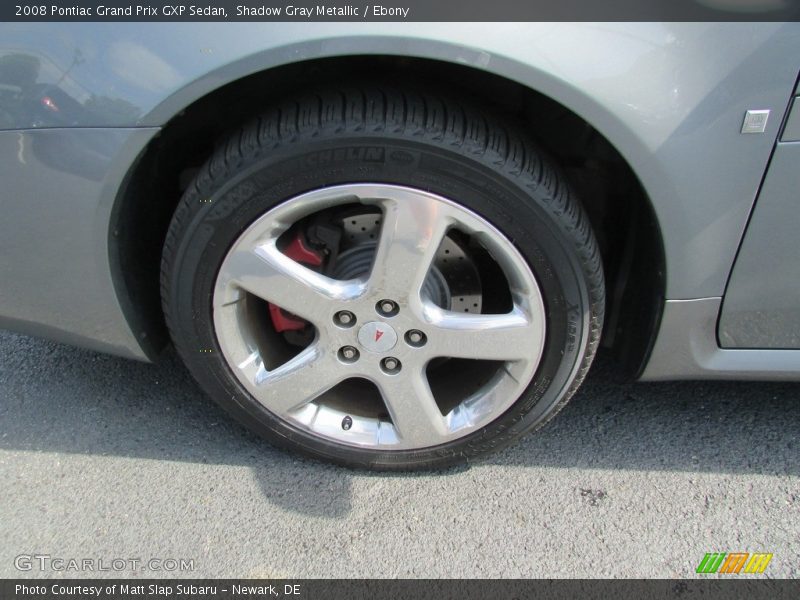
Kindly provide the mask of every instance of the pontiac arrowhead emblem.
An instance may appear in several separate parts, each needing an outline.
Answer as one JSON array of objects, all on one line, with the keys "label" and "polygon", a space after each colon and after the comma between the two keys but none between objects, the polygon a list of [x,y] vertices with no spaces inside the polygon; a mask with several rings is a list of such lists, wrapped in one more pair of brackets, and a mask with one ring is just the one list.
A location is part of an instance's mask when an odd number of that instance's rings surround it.
[{"label": "pontiac arrowhead emblem", "polygon": [[395,346],[397,342],[397,334],[390,324],[372,321],[364,324],[358,331],[358,341],[361,346],[367,350],[374,353],[381,353],[386,352]]}]

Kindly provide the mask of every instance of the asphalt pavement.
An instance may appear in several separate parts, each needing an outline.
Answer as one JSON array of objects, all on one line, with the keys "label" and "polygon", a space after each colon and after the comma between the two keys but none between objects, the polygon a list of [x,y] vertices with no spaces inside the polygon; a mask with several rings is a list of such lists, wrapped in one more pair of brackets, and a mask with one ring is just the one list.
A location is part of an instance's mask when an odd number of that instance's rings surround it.
[{"label": "asphalt pavement", "polygon": [[[171,351],[153,366],[9,333],[0,334],[0,577],[36,576],[243,577],[691,577],[706,552],[768,552],[774,555],[763,576],[800,577],[800,384],[714,382],[616,383],[605,360],[600,360],[571,404],[546,428],[481,463],[437,473],[390,475],[354,471],[295,457],[275,449],[242,428],[205,397]],[[70,571],[70,559],[93,561],[95,572]]]}]

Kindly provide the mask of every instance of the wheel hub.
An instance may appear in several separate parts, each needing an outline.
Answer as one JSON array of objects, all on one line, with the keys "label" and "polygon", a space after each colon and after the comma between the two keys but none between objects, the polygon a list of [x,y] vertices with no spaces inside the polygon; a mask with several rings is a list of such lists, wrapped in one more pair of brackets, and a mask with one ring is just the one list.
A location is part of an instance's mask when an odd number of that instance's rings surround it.
[{"label": "wheel hub", "polygon": [[381,353],[389,351],[396,345],[398,337],[396,332],[391,326],[383,322],[373,321],[365,324],[359,329],[358,336],[359,344],[369,352],[377,353]]}]

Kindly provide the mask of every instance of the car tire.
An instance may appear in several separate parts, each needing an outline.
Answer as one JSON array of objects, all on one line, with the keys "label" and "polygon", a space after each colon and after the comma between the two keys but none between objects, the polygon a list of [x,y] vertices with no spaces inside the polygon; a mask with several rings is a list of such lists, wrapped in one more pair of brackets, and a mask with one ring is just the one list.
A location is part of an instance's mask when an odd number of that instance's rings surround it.
[{"label": "car tire", "polygon": [[[345,466],[389,470],[437,468],[473,460],[504,447],[549,420],[567,403],[587,373],[599,341],[604,311],[604,281],[599,251],[587,215],[560,170],[525,133],[526,125],[480,104],[449,93],[388,85],[352,85],[300,95],[277,104],[229,136],[202,167],[178,204],[164,244],[161,281],[164,316],[179,355],[205,391],[244,424],[279,447]],[[346,201],[384,219],[371,254],[372,273],[337,285],[329,270],[275,256],[263,281],[246,271],[247,248],[276,248],[286,257],[286,240],[320,215],[332,214]],[[486,308],[499,297],[500,313],[457,316],[451,295],[432,284],[429,265],[419,293],[419,265],[409,266],[410,290],[393,289],[397,266],[407,264],[424,243],[416,240],[425,227],[402,230],[417,246],[397,234],[390,238],[388,219],[403,220],[388,208],[412,215],[445,215],[456,247],[461,248],[482,280],[481,297]],[[385,399],[386,413],[318,402],[321,373],[337,382],[348,369]],[[267,323],[269,339],[289,339],[282,327],[300,320],[313,339],[283,366],[265,367],[271,351],[252,329]],[[434,369],[442,373],[442,389],[455,397],[453,410],[429,408],[434,382],[421,383]],[[332,261],[337,247],[320,249],[309,241],[307,227],[299,237],[311,262]],[[479,366],[488,370],[463,399],[453,390]],[[372,342],[374,330],[384,328],[396,343],[387,355]],[[297,282],[324,290],[331,308],[299,288],[297,297],[289,293]],[[524,336],[501,318],[507,308],[520,313]],[[337,320],[350,305],[356,327],[348,328]],[[391,295],[395,316],[373,301]],[[408,340],[417,338],[416,329],[425,330],[422,351]],[[265,321],[264,299],[280,309]],[[311,403],[289,406],[295,391]],[[403,364],[403,371],[391,373],[386,360]],[[504,283],[495,295],[492,277]],[[436,426],[423,422],[429,413]],[[346,401],[360,402],[357,393]]]}]

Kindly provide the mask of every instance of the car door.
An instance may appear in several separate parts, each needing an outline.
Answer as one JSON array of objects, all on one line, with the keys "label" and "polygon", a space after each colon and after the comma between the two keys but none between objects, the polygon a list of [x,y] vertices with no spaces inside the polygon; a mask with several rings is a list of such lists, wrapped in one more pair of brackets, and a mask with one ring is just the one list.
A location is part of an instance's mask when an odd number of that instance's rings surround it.
[{"label": "car door", "polygon": [[767,171],[728,284],[719,325],[719,341],[723,348],[739,348],[800,349],[800,215],[800,85],[798,85]]}]

